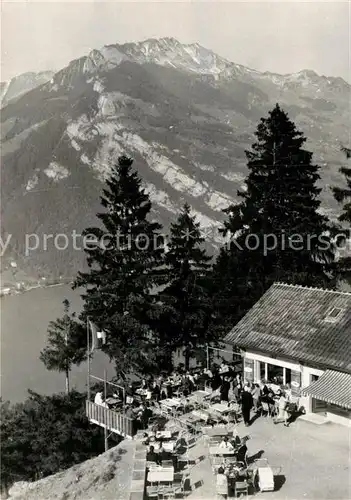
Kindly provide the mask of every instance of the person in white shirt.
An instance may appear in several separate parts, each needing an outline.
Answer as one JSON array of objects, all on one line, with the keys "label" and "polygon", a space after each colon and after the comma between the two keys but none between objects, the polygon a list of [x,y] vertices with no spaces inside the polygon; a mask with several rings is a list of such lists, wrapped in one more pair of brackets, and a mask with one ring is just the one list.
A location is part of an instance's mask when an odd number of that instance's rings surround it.
[{"label": "person in white shirt", "polygon": [[95,396],[94,403],[100,405],[102,405],[103,401],[103,393],[101,392],[97,392]]},{"label": "person in white shirt", "polygon": [[228,366],[223,362],[220,367],[220,371],[221,373],[225,373],[228,372]]},{"label": "person in white shirt", "polygon": [[214,377],[213,376],[212,371],[209,369],[204,369],[204,372],[202,372],[210,378]]},{"label": "person in white shirt", "polygon": [[225,436],[219,446],[219,448],[228,449],[226,450],[233,451],[234,449],[234,448],[230,442],[227,436]]}]

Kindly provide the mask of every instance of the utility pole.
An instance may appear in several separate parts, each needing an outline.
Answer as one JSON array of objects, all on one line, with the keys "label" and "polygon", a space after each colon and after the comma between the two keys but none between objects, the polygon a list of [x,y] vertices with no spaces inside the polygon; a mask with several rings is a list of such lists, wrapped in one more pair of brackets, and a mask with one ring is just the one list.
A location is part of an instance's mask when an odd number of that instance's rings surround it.
[{"label": "utility pole", "polygon": [[69,378],[69,368],[67,356],[68,356],[67,350],[68,342],[68,334],[69,326],[70,326],[68,313],[68,311],[66,316],[67,320],[65,328],[65,336],[66,356],[66,368],[65,372],[66,376],[66,394],[68,395],[70,391]]},{"label": "utility pole", "polygon": [[[105,452],[108,451],[108,439],[107,420],[107,410],[105,407],[105,421],[104,434],[105,448]],[[104,371],[104,401],[106,405],[107,387],[106,377],[107,378],[106,372],[106,368]]]}]

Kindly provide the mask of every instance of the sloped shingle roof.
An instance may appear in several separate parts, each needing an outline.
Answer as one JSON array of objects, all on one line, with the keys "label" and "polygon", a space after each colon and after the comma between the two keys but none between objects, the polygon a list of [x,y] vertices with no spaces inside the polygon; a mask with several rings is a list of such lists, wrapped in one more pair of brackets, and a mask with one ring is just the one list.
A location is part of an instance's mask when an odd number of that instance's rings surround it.
[{"label": "sloped shingle roof", "polygon": [[[351,293],[334,291],[275,283],[268,290],[246,315],[239,322],[226,337],[224,341],[242,348],[266,353],[275,356],[280,356],[304,363],[351,372]],[[337,321],[333,322],[325,321],[325,317],[333,307],[343,309]]]}]

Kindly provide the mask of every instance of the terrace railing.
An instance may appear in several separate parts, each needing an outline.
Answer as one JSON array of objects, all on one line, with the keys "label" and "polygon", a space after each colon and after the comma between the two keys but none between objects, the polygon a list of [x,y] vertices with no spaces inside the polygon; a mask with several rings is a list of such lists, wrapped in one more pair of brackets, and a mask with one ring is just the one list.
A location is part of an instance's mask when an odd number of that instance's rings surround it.
[{"label": "terrace railing", "polygon": [[110,431],[127,438],[133,438],[133,424],[132,419],[128,418],[123,414],[94,403],[88,400],[86,402],[86,415],[90,422],[105,428],[105,427]]}]

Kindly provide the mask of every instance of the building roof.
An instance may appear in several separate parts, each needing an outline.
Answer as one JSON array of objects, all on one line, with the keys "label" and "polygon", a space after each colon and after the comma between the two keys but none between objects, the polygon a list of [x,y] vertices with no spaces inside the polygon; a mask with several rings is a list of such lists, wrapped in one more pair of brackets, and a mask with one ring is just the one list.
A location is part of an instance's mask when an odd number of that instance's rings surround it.
[{"label": "building roof", "polygon": [[266,353],[272,356],[285,358],[323,368],[330,368],[351,373],[351,293],[275,283],[268,290],[244,317],[238,323],[225,338],[226,342],[241,348]]},{"label": "building roof", "polygon": [[302,391],[304,395],[309,395],[317,399],[349,409],[351,409],[351,374],[333,371],[334,370],[327,370],[315,381]]}]

